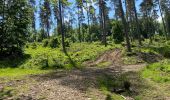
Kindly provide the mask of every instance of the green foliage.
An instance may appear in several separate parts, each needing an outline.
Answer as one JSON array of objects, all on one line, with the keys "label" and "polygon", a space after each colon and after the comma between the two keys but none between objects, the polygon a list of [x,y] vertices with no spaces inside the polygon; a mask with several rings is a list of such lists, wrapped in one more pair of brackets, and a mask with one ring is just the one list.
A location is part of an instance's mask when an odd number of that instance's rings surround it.
[{"label": "green foliage", "polygon": [[95,66],[102,68],[110,66],[112,63],[107,61],[99,63]]},{"label": "green foliage", "polygon": [[1,51],[4,51],[11,54],[16,54],[16,53],[13,49],[17,48],[18,49],[22,50],[22,48],[26,39],[28,31],[28,26],[30,23],[31,22],[30,17],[32,11],[31,10],[29,7],[27,0],[12,0],[8,1],[6,0],[2,0],[0,4],[0,17],[1,21],[0,28],[1,31],[0,32],[1,33],[0,40],[0,45]]},{"label": "green foliage", "polygon": [[11,97],[16,94],[16,90],[15,92],[14,89],[11,87],[6,87],[1,90],[0,91],[0,99],[3,100],[9,98],[7,97]]},{"label": "green foliage", "polygon": [[60,44],[58,38],[54,37],[50,39],[44,39],[42,43],[43,43],[43,47],[48,47],[55,48],[59,47]]},{"label": "green foliage", "polygon": [[51,71],[47,70],[43,70],[35,69],[31,70],[33,69],[29,69],[15,68],[7,68],[3,69],[0,69],[1,74],[0,72],[0,78],[6,78],[4,77],[12,79],[16,78],[20,78],[28,75],[33,75],[46,73]]},{"label": "green foliage", "polygon": [[112,89],[124,89],[124,84],[127,80],[127,77],[124,75],[120,75],[122,76],[114,77],[109,75],[106,75],[98,77],[99,87],[107,96],[106,100],[124,100],[120,95],[110,92],[114,90]]},{"label": "green foliage", "polygon": [[170,48],[169,41],[165,42],[167,43],[162,43],[160,42],[153,45],[151,45],[148,47],[142,48],[141,50],[146,52],[146,51],[160,54],[165,57],[168,58],[170,58]]},{"label": "green foliage", "polygon": [[164,60],[164,61],[157,63],[152,64],[146,67],[142,72],[142,76],[146,78],[148,78],[156,82],[162,82],[160,83],[165,82],[170,82],[170,61],[168,60]]},{"label": "green foliage", "polygon": [[112,25],[113,25],[112,29],[113,37],[115,43],[120,43],[124,41],[123,29],[122,31],[123,27],[122,24],[118,21],[113,21]]},{"label": "green foliage", "polygon": [[128,81],[127,80],[127,77],[123,75],[122,75],[118,77],[112,77],[108,75],[103,76],[98,78],[99,85],[102,90],[112,91],[112,89],[120,89],[118,88],[123,89],[124,89],[124,82]]},{"label": "green foliage", "polygon": [[116,94],[107,94],[106,100],[123,100],[125,99],[120,96],[121,95]]},{"label": "green foliage", "polygon": [[[67,48],[67,53],[62,52],[61,49],[62,48],[54,48],[48,47],[44,48],[43,45],[36,43],[37,44],[37,48],[33,49],[34,48],[25,48],[25,52],[26,54],[32,56],[24,63],[17,67],[19,67],[23,68],[36,69],[57,68],[64,68],[69,69],[75,67],[81,68],[83,66],[81,65],[84,61],[91,60],[95,60],[96,57],[100,54],[107,50],[114,48],[114,46],[107,45],[109,46],[107,47],[105,47],[99,43],[95,42],[97,43],[90,43],[92,44],[84,43],[76,43],[69,45],[71,46]],[[30,45],[32,45],[31,43]]]},{"label": "green foliage", "polygon": [[32,43],[31,46],[32,49],[36,49],[37,48],[37,44],[36,43]]},{"label": "green foliage", "polygon": [[49,40],[47,39],[45,39],[41,42],[43,43],[43,47],[47,47],[49,43]]},{"label": "green foliage", "polygon": [[59,47],[59,43],[58,38],[54,37],[55,38],[50,39],[49,45],[52,49],[53,48]]},{"label": "green foliage", "polygon": [[65,41],[65,45],[66,47],[70,47],[70,43],[69,39],[66,39]]}]

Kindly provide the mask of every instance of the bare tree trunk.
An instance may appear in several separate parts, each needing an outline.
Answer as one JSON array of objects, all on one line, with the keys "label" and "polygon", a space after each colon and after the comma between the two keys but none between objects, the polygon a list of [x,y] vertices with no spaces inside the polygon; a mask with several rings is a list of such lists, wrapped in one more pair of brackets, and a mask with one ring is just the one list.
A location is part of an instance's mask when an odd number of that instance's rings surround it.
[{"label": "bare tree trunk", "polygon": [[130,41],[133,41],[133,37],[132,30],[133,26],[132,25],[132,15],[130,10],[131,10],[128,5],[127,2],[128,4],[127,0],[125,0],[125,4],[126,12],[126,18],[125,16],[127,24],[127,28],[129,33],[130,39],[129,37]]},{"label": "bare tree trunk", "polygon": [[122,1],[120,0],[119,1],[119,6],[121,13],[121,18],[123,23],[125,35],[127,46],[128,53],[129,52],[131,52],[131,45],[129,40],[129,36],[127,27],[127,23],[125,18],[123,9],[122,5]]},{"label": "bare tree trunk", "polygon": [[106,47],[107,46],[106,37],[106,29],[105,31],[106,27],[105,19],[106,21],[105,15],[105,11],[104,4],[103,0],[99,0],[99,4],[100,10],[99,9],[100,13],[99,11],[100,15],[100,24],[102,35],[102,42],[105,46]]},{"label": "bare tree trunk", "polygon": [[[3,11],[2,16],[2,23],[3,21],[4,22],[5,16],[5,0],[3,0],[3,4],[2,8],[3,6],[2,11]],[[3,28],[5,28],[4,24],[3,22],[2,26],[2,40],[1,40],[2,42],[4,38],[3,37],[4,37],[4,33],[5,29]],[[0,44],[1,52],[2,52],[4,47],[1,45]]]},{"label": "bare tree trunk", "polygon": [[47,37],[50,38],[49,28],[47,28]]},{"label": "bare tree trunk", "polygon": [[139,26],[139,21],[138,20],[136,8],[135,3],[135,1],[133,0],[133,5],[135,16],[135,18],[137,26],[137,31],[138,37],[139,45],[142,45],[141,38],[141,34]]},{"label": "bare tree trunk", "polygon": [[66,51],[65,46],[65,44],[64,37],[65,39],[64,35],[65,37],[63,27],[62,17],[62,13],[61,15],[62,11],[61,4],[61,0],[59,0],[59,10],[60,14],[59,12],[60,18],[60,25],[62,36],[62,43],[63,51],[65,52]]},{"label": "bare tree trunk", "polygon": [[167,29],[165,23],[165,19],[164,21],[162,10],[160,5],[160,1],[158,0],[158,3],[161,16],[164,29],[165,34],[164,32],[166,38],[167,40]]},{"label": "bare tree trunk", "polygon": [[103,36],[103,21],[102,8],[102,2],[101,1],[103,0],[99,0],[99,8],[100,20],[100,28],[101,34],[101,38],[100,38],[102,42]]},{"label": "bare tree trunk", "polygon": [[105,47],[107,46],[106,35],[106,20],[105,11],[104,2],[102,0],[102,6],[103,18],[103,40]]},{"label": "bare tree trunk", "polygon": [[78,6],[78,37],[80,43],[81,41],[81,31],[80,27],[81,27],[80,23],[80,19],[79,18],[80,18],[80,14],[79,13],[80,13],[79,8]]},{"label": "bare tree trunk", "polygon": [[[90,21],[89,10],[90,12],[88,5],[87,0],[86,3],[87,11],[88,23],[88,33],[91,38],[90,29]],[[92,42],[91,39],[90,37],[90,42]]]}]

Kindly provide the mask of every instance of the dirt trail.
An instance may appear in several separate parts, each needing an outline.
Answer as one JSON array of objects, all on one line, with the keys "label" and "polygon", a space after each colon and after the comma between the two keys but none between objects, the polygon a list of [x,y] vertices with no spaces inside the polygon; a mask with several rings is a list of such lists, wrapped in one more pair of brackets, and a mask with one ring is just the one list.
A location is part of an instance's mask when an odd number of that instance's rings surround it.
[{"label": "dirt trail", "polygon": [[[99,100],[105,100],[106,96],[101,93],[101,91],[99,91],[97,81],[97,77],[103,75],[108,74],[113,76],[119,73],[130,71],[137,71],[144,67],[145,66],[144,64],[138,65],[129,65],[125,66],[120,64],[121,60],[121,50],[117,49],[116,49],[112,51],[108,51],[102,55],[96,60],[97,61],[85,63],[91,65],[81,70],[76,69],[69,71],[58,71],[45,75],[31,76],[23,80],[15,81],[8,86],[12,86],[16,88],[15,89],[19,90],[17,95],[16,93],[16,95],[18,100],[68,100],[90,100],[94,99]],[[113,63],[110,67],[104,68],[91,67],[103,61],[109,61]],[[15,97],[11,97],[7,99],[16,99]],[[8,98],[3,98],[6,99]]]}]

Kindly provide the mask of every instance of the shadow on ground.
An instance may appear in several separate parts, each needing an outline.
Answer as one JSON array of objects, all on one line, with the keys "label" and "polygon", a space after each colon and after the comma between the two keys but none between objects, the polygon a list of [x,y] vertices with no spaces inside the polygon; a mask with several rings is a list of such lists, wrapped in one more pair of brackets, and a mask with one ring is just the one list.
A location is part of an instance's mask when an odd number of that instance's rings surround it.
[{"label": "shadow on ground", "polygon": [[[148,86],[144,84],[146,83],[140,78],[140,76],[138,72],[129,72],[123,73],[119,66],[114,65],[116,66],[109,68],[90,68],[92,67],[81,69],[77,69],[69,71],[64,71],[62,70],[47,74],[46,75],[36,76],[37,80],[41,83],[41,82],[50,81],[56,81],[56,84],[53,85],[59,85],[70,88],[74,90],[76,90],[82,93],[86,93],[88,90],[93,88],[96,89],[102,90],[102,88],[104,88],[111,93],[116,93],[118,90],[118,94],[122,94],[126,96],[135,96],[139,94],[141,89],[146,88],[148,88]],[[130,86],[129,86],[127,90],[126,85],[126,83],[127,81]],[[123,91],[119,93],[119,90],[121,90]]]},{"label": "shadow on ground", "polygon": [[3,57],[5,56],[0,56],[0,68],[7,68],[8,67],[15,68],[23,64],[29,59],[32,57],[28,54],[23,54],[25,55],[17,56],[9,56]]}]

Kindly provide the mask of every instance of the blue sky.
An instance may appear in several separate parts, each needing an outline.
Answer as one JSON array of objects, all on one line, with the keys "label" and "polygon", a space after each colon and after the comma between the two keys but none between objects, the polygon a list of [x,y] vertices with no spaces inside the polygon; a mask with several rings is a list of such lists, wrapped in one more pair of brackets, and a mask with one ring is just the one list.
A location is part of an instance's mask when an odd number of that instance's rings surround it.
[{"label": "blue sky", "polygon": [[[39,24],[40,20],[38,12],[39,13],[39,9],[38,11],[36,14],[36,28],[39,29],[40,27],[40,22]],[[108,2],[107,6],[111,7],[111,11],[109,13],[109,17],[112,18],[113,18],[114,14],[114,11],[110,2],[109,4]],[[52,16],[52,22],[55,23],[50,26],[52,26],[51,29],[52,27],[51,31],[52,33],[52,31],[56,26],[56,21],[54,20],[54,16]],[[144,0],[137,0],[136,3],[136,7],[139,12],[139,7],[140,3]],[[70,7],[73,7],[75,2],[75,0],[68,0],[68,1],[73,3],[74,4]],[[39,0],[36,0],[36,5],[39,6],[40,4],[39,5]],[[98,8],[96,5],[95,9],[96,7],[96,12],[98,12]],[[67,20],[67,17],[65,17],[65,20]],[[86,14],[85,12],[85,17],[87,17]],[[68,16],[66,13],[65,16]],[[74,12],[76,11],[74,10],[73,10]],[[123,5],[124,7],[124,2]],[[86,20],[85,22],[87,22]],[[93,5],[94,5],[94,4],[93,3]],[[76,15],[75,14],[75,16],[76,16]]]}]

